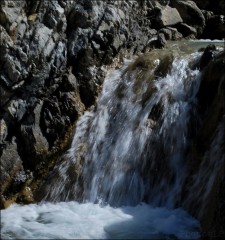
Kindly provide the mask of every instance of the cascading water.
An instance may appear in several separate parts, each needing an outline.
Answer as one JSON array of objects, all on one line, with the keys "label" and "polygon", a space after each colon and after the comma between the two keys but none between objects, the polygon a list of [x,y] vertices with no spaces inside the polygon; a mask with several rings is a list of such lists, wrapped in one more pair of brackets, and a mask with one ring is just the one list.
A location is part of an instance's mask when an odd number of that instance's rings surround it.
[{"label": "cascading water", "polygon": [[[166,63],[158,59],[159,51],[155,51],[142,60],[137,60],[130,69],[126,67],[114,71],[105,81],[103,91],[96,108],[89,112],[85,113],[78,123],[72,146],[63,163],[56,169],[57,183],[49,186],[46,199],[55,200],[71,200],[78,199],[109,204],[113,206],[136,205],[144,200],[158,206],[164,206],[173,207],[175,203],[174,197],[179,188],[185,165],[185,152],[188,147],[188,127],[190,112],[194,110],[195,98],[199,84],[199,71],[190,69],[190,64],[194,62],[199,54],[195,54],[180,58],[176,58],[172,61],[173,56],[171,52],[164,53],[163,58],[168,58]],[[162,77],[157,76],[157,71],[163,64],[167,64],[169,72]],[[71,182],[71,175],[78,171],[77,178]],[[146,63],[152,66],[137,66]]]},{"label": "cascading water", "polygon": [[[194,67],[199,57],[199,53],[174,57],[174,53],[167,50],[162,55],[160,50],[155,50],[148,55],[139,58],[133,62],[128,61],[122,69],[114,70],[105,80],[102,93],[95,108],[87,112],[82,116],[77,124],[76,131],[71,148],[62,161],[54,170],[49,179],[44,200],[59,201],[67,201],[63,203],[24,206],[23,208],[14,207],[3,211],[3,215],[8,216],[7,211],[17,212],[18,220],[17,224],[23,227],[23,231],[18,233],[18,227],[13,229],[8,218],[3,222],[3,237],[8,238],[18,238],[24,234],[29,238],[41,237],[54,238],[57,232],[59,238],[128,238],[171,239],[176,238],[198,238],[198,223],[181,209],[174,209],[181,190],[186,163],[186,153],[190,145],[189,130],[190,116],[194,114],[196,102],[195,96],[198,90],[200,79],[200,72]],[[55,230],[51,231],[40,227],[49,223]],[[97,230],[90,227],[93,221],[97,221]],[[67,202],[77,200],[84,203]],[[82,225],[87,232],[81,232]],[[31,211],[31,215],[27,214],[23,215],[27,211]],[[141,204],[141,202],[146,202],[152,205]],[[28,221],[31,225],[27,225],[24,221]],[[102,217],[107,214],[107,220]],[[103,208],[95,203],[100,203]],[[64,229],[65,235],[60,229]]]}]

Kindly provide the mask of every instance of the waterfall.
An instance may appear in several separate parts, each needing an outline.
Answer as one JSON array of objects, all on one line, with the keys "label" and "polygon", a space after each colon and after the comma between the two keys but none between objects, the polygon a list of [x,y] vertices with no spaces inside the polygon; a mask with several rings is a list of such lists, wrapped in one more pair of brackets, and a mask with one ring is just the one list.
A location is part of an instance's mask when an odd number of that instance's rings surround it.
[{"label": "waterfall", "polygon": [[186,153],[190,143],[188,128],[190,121],[190,116],[193,115],[196,104],[196,95],[200,82],[200,73],[195,66],[200,54],[196,53],[180,56],[169,51],[154,50],[149,54],[133,61],[127,60],[123,68],[112,71],[105,80],[102,93],[95,108],[88,111],[81,117],[77,125],[71,148],[65,156],[63,162],[53,171],[51,184],[48,182],[46,199],[53,201],[68,200],[90,201],[94,203],[109,204],[113,206],[119,206],[136,205],[144,201],[150,203],[154,206],[166,206],[172,208],[176,203],[176,196],[180,192],[186,165]]},{"label": "waterfall", "polygon": [[[200,73],[195,64],[199,61],[200,53],[185,54],[166,50],[154,50],[147,54],[132,60],[126,60],[123,67],[109,72],[104,82],[103,89],[96,106],[91,108],[82,115],[76,125],[75,133],[71,147],[58,164],[54,168],[42,190],[45,196],[40,204],[33,204],[22,206],[14,205],[7,209],[2,211],[1,238],[7,239],[115,239],[199,239],[199,222],[189,215],[178,204],[184,183],[187,164],[187,154],[191,145],[192,135],[190,131],[198,121],[196,96],[200,83]],[[197,182],[192,188],[199,187]]]}]

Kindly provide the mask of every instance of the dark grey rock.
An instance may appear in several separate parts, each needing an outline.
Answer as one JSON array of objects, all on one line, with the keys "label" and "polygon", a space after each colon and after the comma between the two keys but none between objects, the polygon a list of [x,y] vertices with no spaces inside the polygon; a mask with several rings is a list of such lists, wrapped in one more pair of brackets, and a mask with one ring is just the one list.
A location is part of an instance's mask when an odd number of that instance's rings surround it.
[{"label": "dark grey rock", "polygon": [[13,84],[17,83],[21,78],[21,69],[22,71],[20,63],[16,58],[13,59],[8,55],[5,62],[4,67],[7,73],[9,78]]},{"label": "dark grey rock", "polygon": [[170,6],[175,7],[178,11],[180,15],[183,20],[183,22],[191,26],[196,28],[198,32],[198,36],[199,35],[202,33],[203,29],[205,26],[205,19],[203,14],[201,11],[193,1],[187,0],[171,0]]},{"label": "dark grey rock", "polygon": [[160,48],[164,47],[166,43],[166,39],[164,34],[160,33],[159,34],[157,40],[157,42],[158,46],[156,47]]},{"label": "dark grey rock", "polygon": [[[15,94],[13,92],[8,89],[7,89],[4,87],[0,85],[0,97],[1,95],[0,107],[3,107],[9,100],[10,102],[10,98]],[[0,78],[0,81],[2,81],[2,78]]]},{"label": "dark grey rock", "polygon": [[58,23],[61,19],[64,14],[64,9],[56,2],[51,2],[44,16],[44,23],[48,28],[52,29],[56,27]]},{"label": "dark grey rock", "polygon": [[22,62],[25,63],[27,63],[28,59],[27,54],[26,56],[26,52],[25,54],[22,49],[19,47],[17,49],[17,54]]},{"label": "dark grey rock", "polygon": [[216,46],[212,44],[213,45],[208,45],[204,51],[203,55],[201,56],[200,63],[200,68],[201,70],[207,66],[211,60],[215,57],[216,47]]},{"label": "dark grey rock", "polygon": [[52,33],[52,29],[50,29],[43,24],[41,23],[37,25],[33,33],[33,38],[31,43],[29,47],[30,47],[29,51],[30,49],[29,57],[34,56],[35,56],[39,55],[42,50],[44,50],[45,47],[47,43],[50,38]]},{"label": "dark grey rock", "polygon": [[166,38],[164,34],[164,32],[163,34],[162,32],[158,34],[157,38],[154,38],[151,42],[150,40],[149,45],[150,49],[159,48],[163,48],[165,46],[167,41],[166,42]]},{"label": "dark grey rock", "polygon": [[71,19],[70,20],[73,26],[76,28],[76,27],[85,28],[91,27],[91,20],[89,20],[89,16],[88,12],[84,10],[84,7],[78,4],[77,4],[74,9],[71,15],[70,16]]},{"label": "dark grey rock", "polygon": [[[225,52],[219,53],[215,51],[213,51],[216,47],[212,45],[207,48],[206,49],[202,57],[201,62],[201,68],[205,68],[202,75],[202,79],[197,96],[199,100],[199,105],[200,105],[202,109],[207,110],[207,106],[211,104],[213,100],[217,95],[219,91],[222,91],[225,77],[225,71],[224,73],[225,63],[224,61],[225,57]],[[219,106],[222,103],[218,103]],[[210,59],[214,59],[212,60],[209,62]],[[222,83],[219,85],[220,81]]]},{"label": "dark grey rock", "polygon": [[1,128],[0,135],[0,147],[2,147],[5,143],[6,145],[6,140],[8,133],[8,128],[4,119],[0,119],[0,130]]},{"label": "dark grey rock", "polygon": [[[17,7],[1,6],[0,17],[1,22],[2,26],[6,28],[7,31],[9,31],[10,27],[16,20],[21,13],[22,7],[23,7],[22,3],[20,7],[18,5]],[[24,4],[25,1],[23,1],[23,5]]]},{"label": "dark grey rock", "polygon": [[16,36],[17,40],[22,40],[28,27],[27,20],[26,18],[23,18],[20,24],[18,24],[16,35],[18,36]]},{"label": "dark grey rock", "polygon": [[69,117],[70,118],[70,122],[69,123],[74,121],[78,119],[78,117],[81,113],[83,106],[78,106],[80,105],[79,102],[80,102],[77,98],[76,94],[73,92],[64,92],[66,93],[62,93],[60,97],[60,108],[64,115]]},{"label": "dark grey rock", "polygon": [[49,76],[51,69],[50,64],[45,62],[40,61],[39,65],[33,64],[33,69],[31,72],[30,84],[25,86],[26,91],[30,92],[37,93],[41,91],[42,92],[44,91],[45,81]]},{"label": "dark grey rock", "polygon": [[11,38],[3,26],[0,25],[0,36],[1,38],[0,45],[3,51],[3,47],[7,48],[6,49],[10,47],[13,47],[13,43],[14,44]]},{"label": "dark grey rock", "polygon": [[197,5],[200,9],[202,9],[214,12],[217,15],[224,14],[225,10],[225,4],[224,0],[217,0],[215,3],[215,0],[203,0],[205,1],[199,0],[193,0]]},{"label": "dark grey rock", "polygon": [[167,28],[163,28],[159,30],[159,33],[163,33],[165,37],[166,40],[178,40],[182,39],[183,35],[179,32],[178,31],[176,28],[168,27]]},{"label": "dark grey rock", "polygon": [[205,18],[205,21],[209,20],[210,18],[214,16],[214,13],[212,11],[202,10],[201,10]]},{"label": "dark grey rock", "polygon": [[21,121],[27,110],[26,107],[26,102],[24,100],[20,99],[15,99],[17,100],[12,100],[9,105],[7,111],[9,114],[14,120],[18,122]]},{"label": "dark grey rock", "polygon": [[164,7],[157,5],[156,9],[158,12],[157,16],[156,17],[156,21],[159,28],[170,26],[176,25],[177,24],[183,21],[179,13],[176,8],[172,8],[168,6]]},{"label": "dark grey rock", "polygon": [[40,159],[43,159],[44,157],[48,152],[49,146],[48,142],[44,136],[43,135],[40,126],[42,106],[43,106],[43,102],[39,101],[33,110],[31,115],[22,121],[20,129],[21,145],[22,143],[24,148],[23,150],[26,154],[28,158],[26,164],[32,168],[34,168],[37,163],[36,161]]},{"label": "dark grey rock", "polygon": [[70,58],[74,58],[73,59],[77,58],[78,55],[80,51],[87,48],[88,44],[88,39],[92,36],[93,32],[90,28],[86,29],[77,28],[76,31],[72,32],[72,33],[69,39],[68,47],[68,51]]},{"label": "dark grey rock", "polygon": [[1,172],[0,176],[1,186],[1,195],[7,187],[12,183],[14,178],[19,171],[23,170],[23,167],[22,162],[18,153],[16,141],[16,138],[13,138],[11,142],[12,143],[7,144],[5,149],[4,146],[0,151],[1,162],[1,166],[0,170]]},{"label": "dark grey rock", "polygon": [[206,28],[205,26],[204,31],[202,35],[202,38],[211,39],[223,39],[225,36],[225,16],[223,15],[217,15],[208,19],[206,23]]},{"label": "dark grey rock", "polygon": [[73,91],[77,92],[78,88],[78,83],[76,78],[72,73],[70,68],[68,71],[69,72],[65,74],[62,79],[62,84],[60,88],[61,90],[62,88],[62,91],[68,92]]},{"label": "dark grey rock", "polygon": [[195,38],[196,34],[197,36],[197,32],[196,28],[193,27],[188,25],[189,24],[183,23],[181,23],[175,26],[179,32],[184,36],[182,37],[186,37],[190,36],[194,38]]},{"label": "dark grey rock", "polygon": [[[223,237],[225,236],[223,224],[224,220],[224,196],[224,171],[225,167],[224,142],[224,110],[224,100],[225,74],[224,70],[225,64],[225,52],[214,51],[215,46],[211,45],[206,48],[201,60],[205,66],[202,70],[201,81],[200,87],[197,95],[198,99],[198,113],[201,121],[194,139],[189,160],[189,172],[188,170],[183,192],[185,192],[186,198],[189,201],[184,201],[184,208],[186,209],[198,219],[201,225],[203,235],[201,236],[204,238],[208,238],[212,237],[212,233],[215,238]],[[198,184],[194,181],[191,180],[193,176],[199,175],[202,176]],[[207,198],[202,197],[202,190],[205,191],[204,188],[207,189]],[[215,170],[212,176],[211,168]],[[213,175],[213,181],[209,181]],[[193,192],[199,193],[194,195]]]}]

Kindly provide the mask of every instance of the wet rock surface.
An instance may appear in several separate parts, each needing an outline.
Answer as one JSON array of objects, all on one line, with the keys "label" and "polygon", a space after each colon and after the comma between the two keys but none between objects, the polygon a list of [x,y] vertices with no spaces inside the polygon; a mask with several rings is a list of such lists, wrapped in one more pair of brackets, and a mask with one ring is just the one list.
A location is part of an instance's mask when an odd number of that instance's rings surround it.
[{"label": "wet rock surface", "polygon": [[[224,92],[225,74],[224,70],[225,64],[225,51],[219,52],[218,51],[215,45],[209,45],[205,50],[200,60],[200,66],[202,70],[202,78],[199,90],[197,96],[199,103],[198,109],[199,115],[198,131],[196,131],[196,136],[194,137],[189,156],[188,170],[183,191],[184,193],[182,201],[185,208],[193,215],[199,219],[202,227],[202,235],[203,239],[208,239],[217,238],[221,239],[225,237],[225,232],[223,227],[224,219],[224,201],[221,197],[225,195],[224,188],[225,161],[224,148],[224,111],[224,98],[225,100]],[[196,181],[197,177],[200,177],[201,181]]]},{"label": "wet rock surface", "polygon": [[[2,124],[1,131],[2,156],[8,152],[14,138],[17,140],[17,147],[15,151],[21,160],[25,170],[35,171],[42,162],[48,162],[52,155],[65,151],[69,145],[68,132],[85,109],[94,104],[101,88],[106,71],[105,65],[114,65],[115,57],[122,58],[127,50],[131,54],[145,51],[153,48],[165,46],[166,39],[163,34],[159,34],[151,25],[151,20],[147,17],[150,11],[154,10],[154,6],[150,2],[128,1],[115,2],[93,1],[78,1],[29,1],[1,1],[0,18],[0,32],[1,36],[0,49],[0,72],[1,110],[0,116]],[[6,170],[4,166],[7,159],[3,158],[4,163],[1,169],[3,175]],[[139,15],[145,16],[140,20]],[[155,40],[151,41],[155,36]]]}]

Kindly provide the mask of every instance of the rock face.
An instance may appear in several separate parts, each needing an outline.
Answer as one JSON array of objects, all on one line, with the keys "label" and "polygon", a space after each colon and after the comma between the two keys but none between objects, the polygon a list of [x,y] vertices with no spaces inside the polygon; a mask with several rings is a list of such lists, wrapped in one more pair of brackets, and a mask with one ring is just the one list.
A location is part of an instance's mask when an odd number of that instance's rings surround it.
[{"label": "rock face", "polygon": [[[131,54],[145,51],[152,48],[164,46],[166,40],[163,34],[159,35],[157,31],[151,27],[151,20],[146,17],[154,8],[149,2],[129,1],[114,2],[94,1],[64,1],[60,0],[40,1],[5,1],[0,2],[0,67],[0,74],[1,110],[0,115],[1,123],[1,148],[0,155],[4,162],[1,169],[1,174],[5,177],[8,153],[13,146],[15,159],[20,159],[16,165],[35,173],[33,178],[37,178],[42,166],[54,162],[60,154],[66,150],[70,144],[72,131],[77,120],[84,110],[94,104],[100,91],[105,74],[107,65],[116,65],[115,60],[123,57],[126,51]],[[6,194],[7,190],[13,182],[14,173],[10,177],[5,185],[6,178],[2,179],[4,187],[1,194]],[[139,15],[144,16],[141,21]],[[18,168],[12,169],[15,173]],[[155,41],[151,41],[154,36]]]},{"label": "rock face", "polygon": [[159,26],[159,27],[163,27],[172,26],[182,22],[183,21],[178,12],[176,8],[172,8],[168,6],[161,8],[156,8],[159,12],[157,15],[157,16],[156,20]]},{"label": "rock face", "polygon": [[10,184],[10,179],[16,175],[19,171],[23,170],[22,162],[18,153],[17,149],[17,145],[14,138],[13,140],[12,138],[12,143],[7,145],[7,147],[2,150],[1,161],[2,161],[1,166],[1,170],[4,169],[1,174],[1,183],[3,183],[3,185],[1,187],[1,194]]},{"label": "rock face", "polygon": [[225,168],[224,141],[224,92],[225,74],[224,70],[225,64],[225,51],[218,53],[215,46],[211,45],[206,48],[201,60],[200,65],[202,69],[202,81],[197,95],[199,102],[199,111],[201,120],[195,137],[192,146],[189,159],[189,171],[187,171],[186,184],[183,190],[184,192],[183,206],[192,214],[200,220],[202,227],[202,236],[208,239],[215,237],[224,238],[225,234],[223,224],[225,220],[224,216],[225,208],[224,200],[225,192],[224,184]]}]

